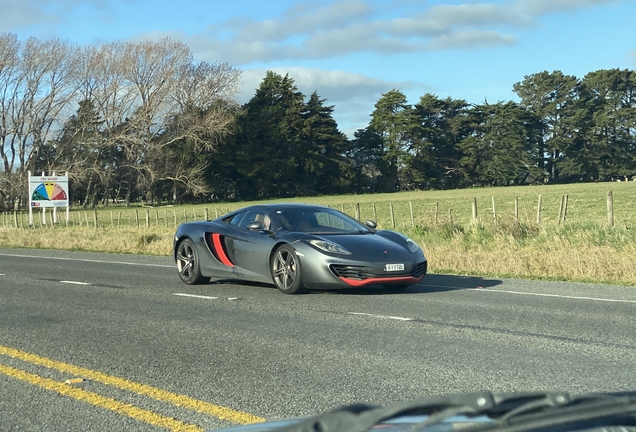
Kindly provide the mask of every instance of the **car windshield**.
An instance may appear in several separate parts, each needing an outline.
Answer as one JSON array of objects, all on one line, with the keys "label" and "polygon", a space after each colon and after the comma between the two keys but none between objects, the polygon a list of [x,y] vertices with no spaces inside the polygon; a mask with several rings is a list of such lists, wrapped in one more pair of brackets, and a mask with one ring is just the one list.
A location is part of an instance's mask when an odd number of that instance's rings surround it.
[{"label": "car windshield", "polygon": [[369,233],[369,229],[360,223],[344,214],[336,210],[325,208],[290,208],[288,209],[281,209],[276,211],[282,225],[286,230],[314,234],[346,234]]}]

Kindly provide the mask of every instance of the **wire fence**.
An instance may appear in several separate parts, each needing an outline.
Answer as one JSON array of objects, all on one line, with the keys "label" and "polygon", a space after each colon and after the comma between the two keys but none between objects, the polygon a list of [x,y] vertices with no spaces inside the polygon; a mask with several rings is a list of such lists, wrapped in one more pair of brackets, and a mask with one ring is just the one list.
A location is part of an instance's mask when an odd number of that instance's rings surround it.
[{"label": "wire fence", "polygon": [[[569,193],[547,199],[539,195],[532,201],[516,197],[503,199],[494,196],[490,199],[427,200],[373,201],[342,203],[329,206],[360,220],[374,219],[383,229],[396,229],[419,226],[429,226],[443,224],[467,224],[494,225],[508,221],[520,223],[542,225],[559,225],[568,222],[593,222],[613,227],[619,222],[625,225],[636,225],[636,217],[632,215],[633,199],[615,203],[612,191],[608,191],[604,200],[598,199],[588,201],[576,199],[573,206]],[[212,220],[241,207],[240,203],[229,205],[205,207],[198,206],[163,207],[81,209],[67,211],[41,210],[33,213],[33,224],[29,223],[28,211],[3,212],[0,224],[6,228],[34,229],[39,228],[66,228],[81,227],[98,229],[102,228],[135,227],[139,229],[154,227],[175,228],[180,224],[187,222]],[[617,220],[615,209],[617,205],[621,210],[621,219]]]}]

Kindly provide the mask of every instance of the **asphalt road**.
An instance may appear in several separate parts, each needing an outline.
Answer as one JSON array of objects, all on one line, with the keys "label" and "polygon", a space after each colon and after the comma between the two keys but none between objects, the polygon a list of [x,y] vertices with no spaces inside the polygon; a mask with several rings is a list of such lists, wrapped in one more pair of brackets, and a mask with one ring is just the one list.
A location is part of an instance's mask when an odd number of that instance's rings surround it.
[{"label": "asphalt road", "polygon": [[170,258],[53,251],[0,249],[0,430],[181,430],[198,430],[223,427],[260,420],[315,413],[353,402],[383,404],[436,394],[475,391],[565,390],[574,392],[636,390],[636,288],[430,275],[419,285],[402,294],[378,289],[315,292],[291,297],[263,285],[215,284],[193,287],[182,285]]}]

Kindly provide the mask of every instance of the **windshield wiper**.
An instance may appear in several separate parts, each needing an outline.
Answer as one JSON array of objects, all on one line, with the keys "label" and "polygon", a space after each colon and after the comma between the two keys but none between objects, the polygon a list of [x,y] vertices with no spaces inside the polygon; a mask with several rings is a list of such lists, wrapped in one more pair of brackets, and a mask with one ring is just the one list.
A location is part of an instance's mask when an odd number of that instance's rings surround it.
[{"label": "windshield wiper", "polygon": [[411,431],[420,431],[456,416],[461,415],[468,417],[487,416],[493,421],[480,423],[470,429],[484,431],[527,431],[567,423],[595,420],[594,425],[598,426],[599,419],[605,419],[603,424],[615,425],[617,416],[623,417],[629,413],[621,424],[636,426],[636,393],[619,395],[603,394],[574,397],[564,392],[494,394],[489,392],[480,392],[465,394],[434,397],[382,407],[367,405],[352,405],[307,419],[299,423],[279,429],[286,432],[366,432],[381,423],[398,417],[428,415],[424,421],[413,425]]}]

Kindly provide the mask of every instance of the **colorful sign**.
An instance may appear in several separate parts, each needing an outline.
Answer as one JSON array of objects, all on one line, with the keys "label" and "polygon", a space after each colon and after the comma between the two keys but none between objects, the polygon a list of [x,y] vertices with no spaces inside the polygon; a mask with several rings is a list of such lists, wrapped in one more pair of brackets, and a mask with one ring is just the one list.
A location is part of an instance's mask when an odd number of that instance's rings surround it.
[{"label": "colorful sign", "polygon": [[29,192],[30,208],[61,207],[68,207],[68,176],[29,176]]}]

